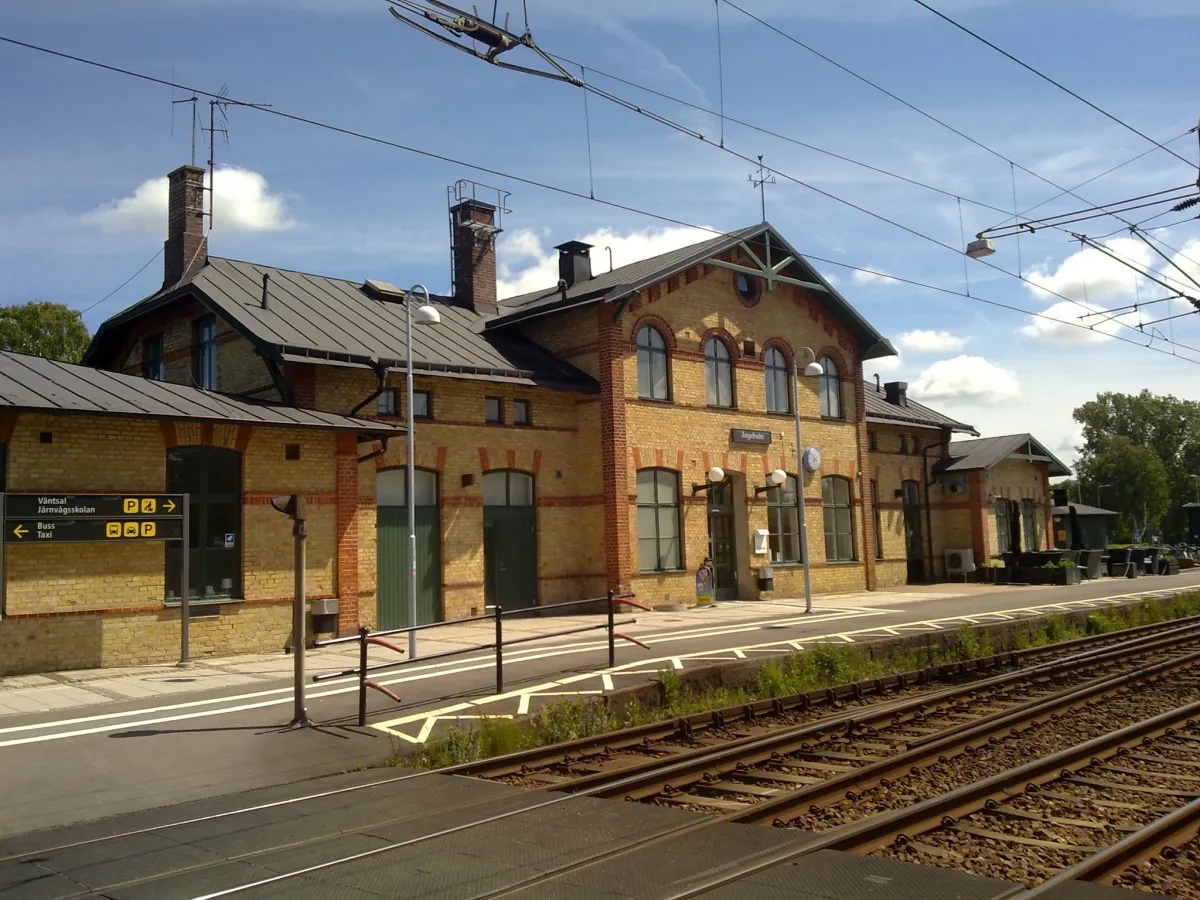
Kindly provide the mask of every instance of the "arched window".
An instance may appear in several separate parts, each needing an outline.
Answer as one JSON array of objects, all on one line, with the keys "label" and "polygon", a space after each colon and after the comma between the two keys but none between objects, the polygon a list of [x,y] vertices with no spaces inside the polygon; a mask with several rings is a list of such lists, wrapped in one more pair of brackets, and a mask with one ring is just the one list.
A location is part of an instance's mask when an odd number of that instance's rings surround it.
[{"label": "arched window", "polygon": [[[214,446],[174,447],[167,452],[166,469],[167,493],[190,493],[190,597],[201,599],[237,598],[241,596],[242,541],[242,457],[236,450]],[[182,549],[176,541],[167,542],[167,567],[166,588],[169,599],[178,598],[182,575]]]},{"label": "arched window", "polygon": [[[401,467],[381,470],[377,473],[376,482],[377,506],[400,507],[406,506],[407,482],[407,470]],[[414,494],[417,507],[438,507],[438,476],[436,472],[419,468],[414,468]]]},{"label": "arched window", "polygon": [[819,378],[819,388],[821,411],[822,417],[827,418],[840,419],[844,418],[841,390],[841,380],[839,370],[835,362],[828,355],[818,359],[824,373]]},{"label": "arched window", "polygon": [[681,568],[680,513],[679,477],[677,472],[664,469],[645,469],[637,471],[637,533],[639,570],[645,572],[676,570]]},{"label": "arched window", "polygon": [[827,476],[822,479],[822,489],[826,551],[827,561],[834,562],[852,561],[856,559],[855,553],[853,528],[852,492],[850,479],[838,476]]},{"label": "arched window", "polygon": [[732,407],[734,403],[732,366],[729,351],[724,342],[714,337],[706,340],[704,348],[707,394],[707,405],[717,407]]},{"label": "arched window", "polygon": [[786,413],[791,411],[789,384],[789,369],[784,355],[777,347],[768,347],[763,355],[766,387],[766,396],[767,412]]},{"label": "arched window", "polygon": [[998,498],[995,502],[995,512],[997,543],[997,552],[1006,553],[1011,551],[1011,536],[1010,509],[1008,499]]},{"label": "arched window", "polygon": [[789,474],[784,484],[767,492],[769,537],[772,563],[796,563],[802,561],[799,521],[799,500],[797,490],[797,479]]},{"label": "arched window", "polygon": [[484,473],[482,480],[483,501],[485,506],[512,507],[530,507],[534,505],[534,477],[528,474],[510,470],[499,470]]},{"label": "arched window", "polygon": [[639,396],[644,399],[670,400],[670,390],[667,347],[662,333],[655,326],[645,325],[638,331],[636,341],[637,351],[638,389]]}]

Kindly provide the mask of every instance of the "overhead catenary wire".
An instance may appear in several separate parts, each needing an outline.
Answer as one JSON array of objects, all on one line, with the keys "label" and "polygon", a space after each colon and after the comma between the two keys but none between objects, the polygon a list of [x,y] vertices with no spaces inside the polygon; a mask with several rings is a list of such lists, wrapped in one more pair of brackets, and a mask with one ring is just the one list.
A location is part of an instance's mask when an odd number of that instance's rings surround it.
[{"label": "overhead catenary wire", "polygon": [[[224,102],[277,118],[317,128],[426,158],[481,172],[531,187],[676,225],[721,236],[723,232],[711,226],[699,225],[676,216],[654,212],[616,201],[590,196],[579,191],[413,146],[273,107],[249,104],[225,96]],[[1000,301],[969,295],[959,291],[800,251],[806,258],[944,294],[957,296],[1038,319],[1090,331],[1094,328]],[[1,42],[157,85],[171,87],[173,83],[159,77],[0,35]],[[1175,355],[1166,350],[1115,334],[1108,334],[1111,339],[1168,355]],[[213,92],[177,83],[173,86],[207,97],[219,97]],[[1200,360],[1178,354],[1177,358],[1199,365]],[[1200,348],[1177,344],[1181,348],[1200,353]]]},{"label": "overhead catenary wire", "polygon": [[151,258],[144,263],[136,272],[115,288],[96,301],[80,310],[80,314],[85,314],[103,304],[135,279],[162,255],[164,251],[161,246]]},{"label": "overhead catenary wire", "polygon": [[[921,116],[935,123],[997,158],[1010,163],[1025,173],[1062,192],[1059,196],[1070,195],[1086,203],[1090,202],[1076,193],[1076,189],[1066,189],[1041,174],[1018,163],[986,144],[945,121],[829,56],[769,21],[747,10],[732,0],[720,0],[722,2],[786,40],[803,49],[848,75],[897,102]],[[1160,145],[1157,141],[1152,141],[1157,149]],[[1191,165],[1187,159],[1179,158]]]},{"label": "overhead catenary wire", "polygon": [[1055,87],[1071,96],[1130,132],[1153,144],[1155,148],[1162,150],[1189,166],[1195,166],[1192,162],[1106,110],[1002,48],[986,38],[950,17],[923,0],[912,0],[917,4],[978,41]]}]

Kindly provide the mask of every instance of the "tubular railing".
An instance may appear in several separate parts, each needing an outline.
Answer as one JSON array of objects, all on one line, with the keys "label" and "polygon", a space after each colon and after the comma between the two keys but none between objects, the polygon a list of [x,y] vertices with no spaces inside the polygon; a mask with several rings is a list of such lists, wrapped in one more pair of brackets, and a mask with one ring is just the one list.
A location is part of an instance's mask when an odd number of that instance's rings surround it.
[{"label": "tubular railing", "polygon": [[[317,648],[357,642],[359,646],[359,659],[357,667],[314,675],[312,681],[319,682],[353,676],[358,678],[358,726],[365,726],[367,715],[367,689],[372,688],[400,704],[403,700],[397,693],[370,678],[370,674],[402,667],[417,661],[424,662],[490,649],[494,651],[497,695],[504,692],[503,650],[507,647],[558,637],[605,629],[608,637],[608,667],[615,667],[616,639],[621,639],[647,649],[647,645],[635,638],[617,631],[616,627],[636,623],[636,619],[616,621],[617,606],[629,606],[649,612],[647,607],[633,601],[634,594],[609,591],[608,596],[506,611],[499,605],[489,607],[490,613],[448,621],[373,632],[363,625],[355,635],[315,642]],[[388,638],[415,632],[492,620],[495,630],[495,641],[408,659],[370,664],[367,651],[373,644],[403,654],[407,650]],[[598,624],[577,627],[504,641],[503,620],[536,615],[551,611],[601,603],[606,604],[606,621]]]}]

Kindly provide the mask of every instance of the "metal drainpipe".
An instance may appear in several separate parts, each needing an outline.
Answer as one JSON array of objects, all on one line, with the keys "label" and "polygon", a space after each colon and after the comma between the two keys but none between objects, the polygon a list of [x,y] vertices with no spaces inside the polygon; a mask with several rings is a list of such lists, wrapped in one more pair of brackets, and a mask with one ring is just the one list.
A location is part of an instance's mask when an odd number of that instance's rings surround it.
[{"label": "metal drainpipe", "polygon": [[922,458],[922,480],[924,489],[926,524],[926,541],[930,566],[927,583],[932,583],[936,576],[932,537],[932,524],[929,475],[927,456],[927,450],[941,447],[942,441],[923,447],[921,452]]},{"label": "metal drainpipe", "polygon": [[378,386],[376,390],[350,411],[349,416],[355,416],[364,408],[381,396],[386,386],[387,367],[381,364],[375,365],[375,373],[378,380]]}]

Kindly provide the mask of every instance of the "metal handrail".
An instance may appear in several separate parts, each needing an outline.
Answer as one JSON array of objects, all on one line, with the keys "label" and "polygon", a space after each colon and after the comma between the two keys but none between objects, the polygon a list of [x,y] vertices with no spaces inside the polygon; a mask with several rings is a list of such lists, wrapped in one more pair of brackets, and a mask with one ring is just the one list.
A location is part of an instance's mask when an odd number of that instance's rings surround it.
[{"label": "metal handrail", "polygon": [[[403,699],[390,689],[368,678],[369,673],[401,667],[419,660],[423,662],[490,649],[494,651],[496,672],[496,694],[502,694],[504,689],[503,662],[503,647],[603,629],[608,631],[608,648],[609,668],[615,667],[615,640],[619,638],[647,649],[648,645],[630,636],[616,631],[617,626],[637,623],[635,618],[616,622],[615,613],[619,604],[649,611],[647,607],[633,601],[634,593],[620,593],[610,590],[607,596],[506,611],[499,604],[485,608],[493,610],[491,614],[375,632],[361,625],[358,634],[316,642],[315,646],[323,647],[354,642],[359,643],[359,662],[357,667],[314,675],[312,681],[319,682],[356,675],[359,683],[358,726],[366,725],[366,688],[376,689],[398,703]],[[368,649],[373,643],[403,654],[404,648],[387,640],[389,636],[491,620],[495,626],[495,641],[418,657],[370,665],[368,661]],[[606,603],[607,622],[505,641],[503,637],[503,616],[565,608]]]}]

